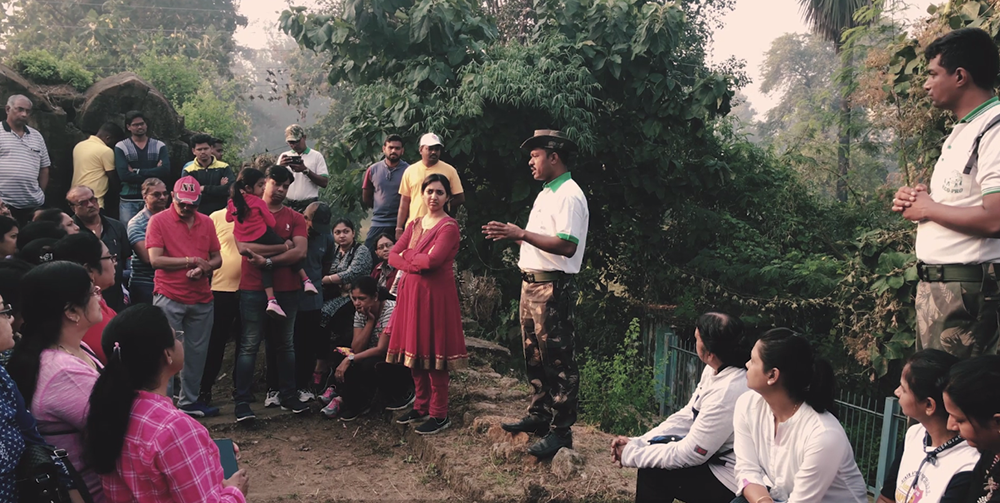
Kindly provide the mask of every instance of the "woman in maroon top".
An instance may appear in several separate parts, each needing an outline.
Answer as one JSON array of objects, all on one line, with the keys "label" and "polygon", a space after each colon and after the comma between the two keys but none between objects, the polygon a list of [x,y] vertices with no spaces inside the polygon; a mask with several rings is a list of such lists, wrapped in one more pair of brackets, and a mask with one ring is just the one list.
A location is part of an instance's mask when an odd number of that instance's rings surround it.
[{"label": "woman in maroon top", "polygon": [[388,363],[401,363],[410,368],[414,381],[416,397],[412,411],[396,420],[400,425],[424,421],[416,430],[420,434],[435,434],[450,426],[447,411],[449,371],[465,367],[468,363],[456,284],[453,272],[453,262],[458,250],[460,238],[457,222],[445,213],[444,208],[452,194],[448,177],[433,173],[422,182],[422,195],[429,214],[413,220],[390,252],[389,264],[404,272],[399,288],[396,307],[387,329],[391,336],[387,356]]}]

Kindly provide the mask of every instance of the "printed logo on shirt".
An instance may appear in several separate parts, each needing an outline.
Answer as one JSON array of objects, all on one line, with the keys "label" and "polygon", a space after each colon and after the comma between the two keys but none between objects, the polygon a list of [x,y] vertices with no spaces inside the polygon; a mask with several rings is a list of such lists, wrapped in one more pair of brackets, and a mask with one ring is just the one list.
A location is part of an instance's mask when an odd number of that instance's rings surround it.
[{"label": "printed logo on shirt", "polygon": [[290,224],[286,223],[286,232],[290,232]]},{"label": "printed logo on shirt", "polygon": [[959,171],[955,170],[950,176],[943,181],[942,188],[945,192],[956,194],[960,194],[964,191],[963,182],[963,174]]},{"label": "printed logo on shirt", "polygon": [[929,487],[930,483],[929,479],[924,473],[920,473],[917,481],[913,481],[915,473],[911,472],[900,478],[905,481],[896,488],[895,501],[902,503],[920,503]]},{"label": "printed logo on shirt", "polygon": [[706,456],[708,454],[707,450],[697,445],[696,445],[694,449],[694,451],[698,454],[702,456]]}]

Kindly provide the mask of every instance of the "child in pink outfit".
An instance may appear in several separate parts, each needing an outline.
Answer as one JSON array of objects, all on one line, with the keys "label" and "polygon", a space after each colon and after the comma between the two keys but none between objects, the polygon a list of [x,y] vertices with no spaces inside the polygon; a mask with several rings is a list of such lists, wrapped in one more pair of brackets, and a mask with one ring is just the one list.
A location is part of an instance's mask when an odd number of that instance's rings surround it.
[{"label": "child in pink outfit", "polygon": [[[271,245],[289,244],[272,230],[276,222],[267,205],[261,198],[264,191],[265,179],[263,173],[255,169],[244,169],[231,188],[231,197],[228,203],[226,218],[228,222],[234,222],[234,236],[237,242]],[[273,317],[282,318],[286,316],[275,298],[273,287],[273,269],[261,269],[262,282],[268,298],[267,313]],[[303,288],[306,293],[314,295],[319,292],[299,263],[287,266],[298,273],[303,283]],[[246,251],[245,256],[252,257],[254,252]]]}]

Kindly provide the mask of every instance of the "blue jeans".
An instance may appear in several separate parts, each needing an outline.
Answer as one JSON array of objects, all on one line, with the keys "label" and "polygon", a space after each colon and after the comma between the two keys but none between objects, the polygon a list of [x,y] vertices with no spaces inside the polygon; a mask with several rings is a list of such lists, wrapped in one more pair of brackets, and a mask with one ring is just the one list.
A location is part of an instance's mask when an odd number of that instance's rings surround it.
[{"label": "blue jeans", "polygon": [[297,399],[295,383],[295,358],[293,340],[295,321],[299,303],[299,291],[283,292],[275,292],[275,298],[286,314],[285,320],[272,320],[266,313],[267,297],[264,291],[240,290],[240,310],[243,327],[243,336],[238,349],[235,368],[234,384],[236,389],[235,404],[248,403],[252,398],[253,373],[261,340],[266,337],[268,341],[267,350],[273,352],[277,366],[279,389],[279,396],[281,400]]},{"label": "blue jeans", "polygon": [[149,304],[153,304],[153,296],[154,284],[138,281],[130,281],[129,285],[130,305],[134,305],[142,303]]},{"label": "blue jeans", "polygon": [[145,204],[144,200],[141,199],[137,200],[129,200],[121,199],[119,206],[119,221],[123,223],[127,227],[129,221],[144,208]]}]

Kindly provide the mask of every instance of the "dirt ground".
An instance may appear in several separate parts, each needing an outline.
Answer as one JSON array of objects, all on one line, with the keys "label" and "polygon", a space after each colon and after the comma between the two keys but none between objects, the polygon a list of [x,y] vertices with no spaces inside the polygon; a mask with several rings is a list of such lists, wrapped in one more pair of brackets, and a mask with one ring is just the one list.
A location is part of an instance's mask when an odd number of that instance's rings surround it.
[{"label": "dirt ground", "polygon": [[[479,360],[476,368],[452,373],[449,408],[453,426],[439,435],[423,437],[412,432],[412,428],[394,424],[392,415],[378,408],[350,423],[327,419],[318,412],[320,404],[314,404],[312,412],[300,415],[263,408],[263,390],[257,393],[258,402],[251,404],[258,418],[253,425],[235,424],[232,401],[228,397],[232,379],[225,375],[214,388],[214,405],[222,407],[221,416],[204,420],[215,438],[231,438],[241,447],[240,467],[248,469],[251,478],[248,501],[258,503],[297,501],[322,502],[357,501],[453,501],[508,502],[631,501],[634,497],[635,471],[612,466],[608,448],[611,436],[584,425],[574,427],[574,456],[564,456],[565,450],[554,460],[540,463],[523,451],[536,439],[523,434],[515,438],[499,429],[499,422],[522,417],[527,403],[528,386],[510,375],[502,376]],[[223,369],[231,369],[230,354]]]}]

